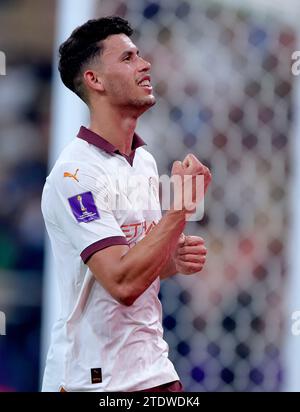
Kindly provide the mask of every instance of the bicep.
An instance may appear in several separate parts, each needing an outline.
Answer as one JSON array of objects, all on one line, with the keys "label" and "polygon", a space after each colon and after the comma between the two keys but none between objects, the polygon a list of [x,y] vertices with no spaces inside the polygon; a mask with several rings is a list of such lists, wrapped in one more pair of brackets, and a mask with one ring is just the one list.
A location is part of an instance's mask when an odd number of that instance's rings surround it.
[{"label": "bicep", "polygon": [[122,284],[123,276],[121,265],[122,267],[122,257],[128,252],[129,248],[127,245],[114,245],[98,251],[92,255],[86,263],[98,282],[111,294],[113,298],[114,298],[121,303],[123,303],[123,297],[127,294]]}]

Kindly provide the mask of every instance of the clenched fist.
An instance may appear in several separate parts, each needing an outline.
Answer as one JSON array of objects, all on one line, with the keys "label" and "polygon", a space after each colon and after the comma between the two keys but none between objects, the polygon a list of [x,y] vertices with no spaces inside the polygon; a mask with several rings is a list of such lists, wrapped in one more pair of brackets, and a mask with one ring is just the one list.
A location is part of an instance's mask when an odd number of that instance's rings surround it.
[{"label": "clenched fist", "polygon": [[177,248],[174,255],[174,261],[176,266],[176,270],[181,273],[186,275],[198,273],[202,270],[206,260],[207,249],[204,245],[204,241],[201,237],[195,236],[186,236],[182,234],[179,239],[178,243]]},{"label": "clenched fist", "polygon": [[[176,160],[173,164],[171,173],[174,184],[174,195],[175,199],[174,204],[174,209],[179,210],[184,210],[188,212],[193,212],[200,201],[203,200],[203,196],[206,192],[211,180],[211,174],[209,169],[204,165],[192,154],[188,154],[182,162]],[[203,190],[197,190],[197,185],[203,184]],[[200,175],[201,179],[197,179]]]}]

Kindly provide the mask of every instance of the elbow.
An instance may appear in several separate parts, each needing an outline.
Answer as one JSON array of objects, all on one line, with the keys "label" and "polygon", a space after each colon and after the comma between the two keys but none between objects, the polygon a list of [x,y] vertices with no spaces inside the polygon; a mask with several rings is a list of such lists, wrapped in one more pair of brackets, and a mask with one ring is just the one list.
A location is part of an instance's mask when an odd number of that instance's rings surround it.
[{"label": "elbow", "polygon": [[128,307],[133,305],[136,300],[139,297],[131,291],[126,288],[121,286],[115,294],[115,299],[121,304]]},{"label": "elbow", "polygon": [[124,282],[117,281],[112,281],[108,282],[105,284],[100,280],[96,277],[97,280],[110,296],[120,304],[126,306],[132,306],[139,295],[135,289],[129,285]]},{"label": "elbow", "polygon": [[136,299],[135,299],[131,297],[124,297],[126,298],[122,298],[118,299],[118,302],[124,306],[130,307],[131,306],[132,306]]}]

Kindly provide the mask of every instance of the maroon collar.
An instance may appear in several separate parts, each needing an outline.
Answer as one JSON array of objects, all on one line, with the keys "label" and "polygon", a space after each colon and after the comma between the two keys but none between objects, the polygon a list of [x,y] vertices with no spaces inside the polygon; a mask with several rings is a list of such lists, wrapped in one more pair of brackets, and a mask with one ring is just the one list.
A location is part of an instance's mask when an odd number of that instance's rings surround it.
[{"label": "maroon collar", "polygon": [[104,151],[111,154],[115,153],[119,154],[125,158],[129,163],[132,166],[135,154],[135,150],[140,147],[146,144],[135,132],[133,136],[132,147],[132,153],[128,156],[119,152],[119,150],[112,144],[99,135],[87,128],[82,125],[79,131],[77,137],[82,139]]}]

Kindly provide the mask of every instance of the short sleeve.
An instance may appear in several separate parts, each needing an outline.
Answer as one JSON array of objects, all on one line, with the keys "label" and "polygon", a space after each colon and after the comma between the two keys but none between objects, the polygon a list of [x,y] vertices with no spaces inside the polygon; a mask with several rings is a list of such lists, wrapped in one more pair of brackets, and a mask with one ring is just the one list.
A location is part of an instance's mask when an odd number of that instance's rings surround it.
[{"label": "short sleeve", "polygon": [[48,182],[48,190],[44,190],[43,209],[43,213],[50,217],[59,227],[70,242],[83,259],[84,263],[96,252],[107,247],[115,245],[128,245],[126,238],[109,206],[113,190],[108,177],[104,172],[102,175],[96,167],[88,166],[81,164],[74,164],[72,162],[59,165],[50,177]]}]

